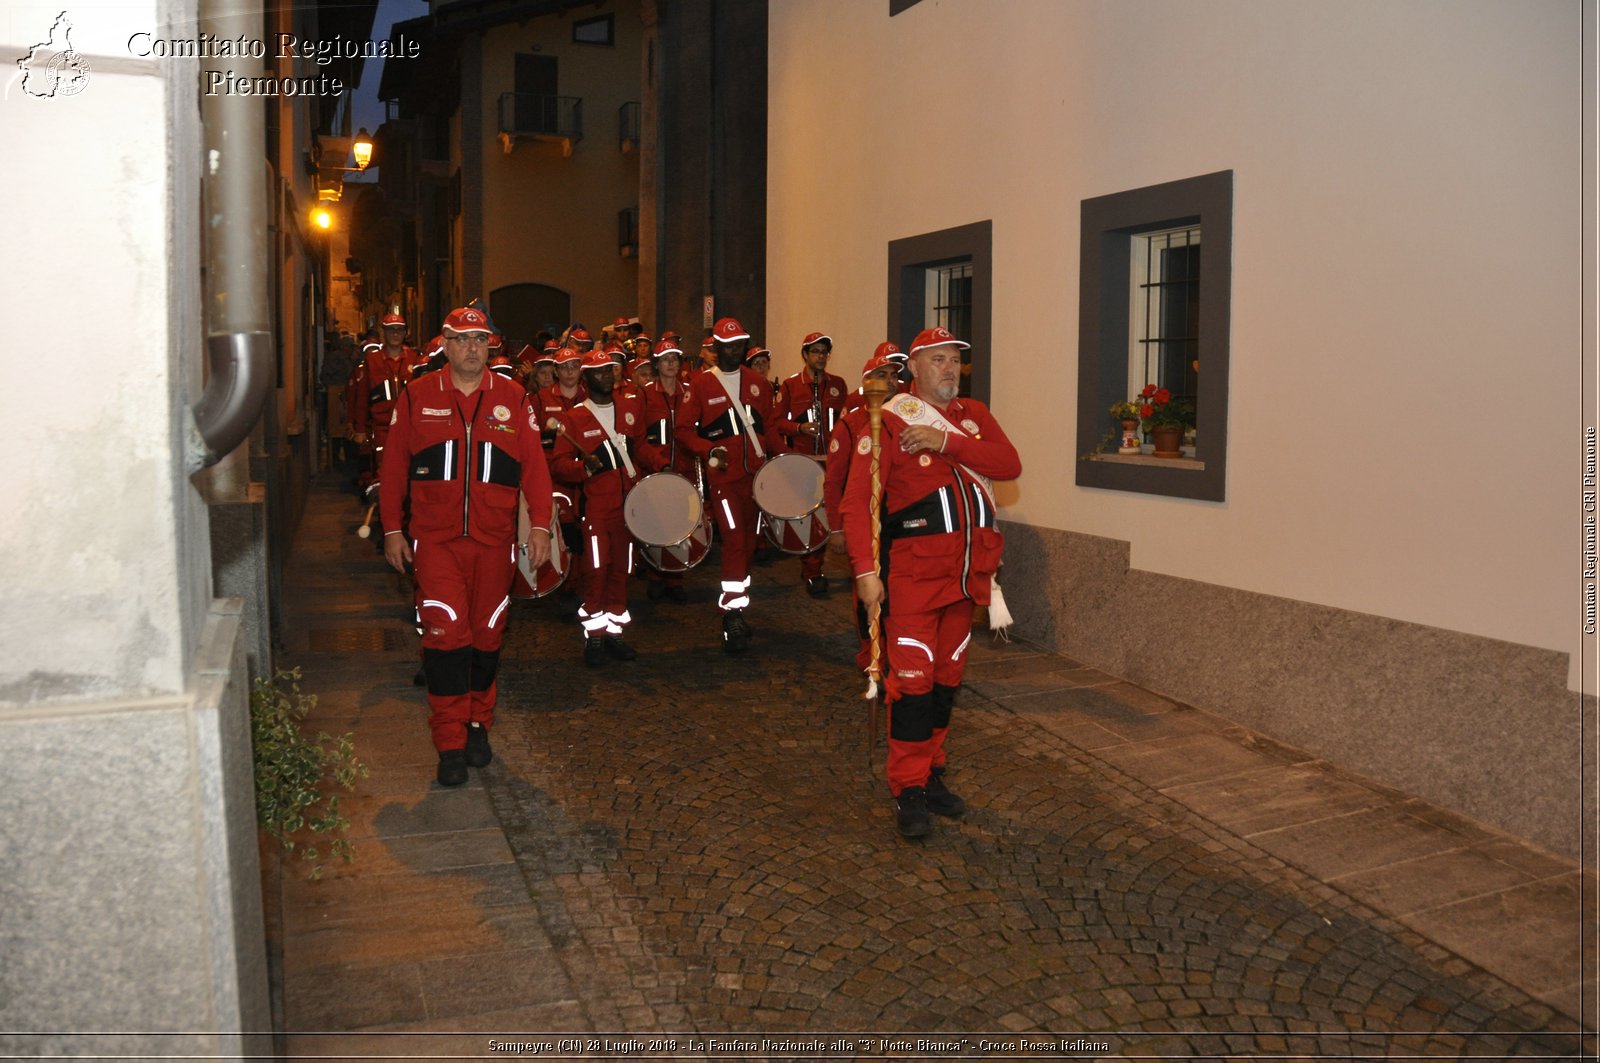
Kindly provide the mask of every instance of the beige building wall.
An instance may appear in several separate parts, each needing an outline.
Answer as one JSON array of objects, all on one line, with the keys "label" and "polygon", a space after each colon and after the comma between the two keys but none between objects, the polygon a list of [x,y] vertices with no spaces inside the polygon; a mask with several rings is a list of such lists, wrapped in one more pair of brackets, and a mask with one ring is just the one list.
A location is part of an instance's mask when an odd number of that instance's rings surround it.
[{"label": "beige building wall", "polygon": [[[1583,100],[1594,88],[1582,55],[1584,0],[1355,0],[1345,3],[1141,0],[923,0],[891,18],[886,4],[836,0],[771,2],[768,319],[778,372],[794,372],[798,337],[820,328],[836,337],[834,370],[852,379],[874,344],[886,337],[888,243],[952,227],[993,222],[992,404],[1023,455],[1024,477],[1004,490],[1009,582],[1023,593],[1022,634],[1568,853],[1593,832],[1593,789],[1578,802],[1581,670],[1594,670],[1594,640],[1581,631],[1581,440]],[[1086,199],[1228,169],[1234,181],[1227,499],[1205,502],[1076,486],[1080,204]],[[1154,615],[1176,613],[1174,633],[1157,635]]]},{"label": "beige building wall", "polygon": [[[793,372],[799,335],[828,328],[839,342],[834,370],[852,376],[885,330],[885,247],[890,240],[991,218],[994,224],[994,401],[1028,468],[1007,507],[1011,520],[1132,541],[1134,567],[1574,653],[1578,647],[1575,394],[1579,344],[1579,5],[1575,1],[1297,4],[1054,1],[920,4],[891,19],[881,4],[816,0],[772,4],[769,314],[781,364]],[[1078,210],[1082,199],[1225,169],[1235,171],[1230,463],[1224,504],[1075,488],[1069,462],[1076,405]]]},{"label": "beige building wall", "polygon": [[[573,317],[597,331],[616,316],[632,316],[637,310],[637,257],[622,257],[617,250],[617,212],[639,205],[639,156],[637,148],[625,155],[619,148],[618,109],[626,102],[640,100],[642,28],[637,2],[615,0],[582,7],[561,17],[548,16],[497,28],[486,34],[483,42],[482,149],[484,203],[483,294],[509,284],[539,282],[570,293]],[[557,59],[559,95],[581,97],[584,134],[566,157],[560,144],[522,139],[508,155],[497,137],[500,95],[514,89],[515,55],[533,53]],[[573,43],[573,21],[614,14],[614,47]]]}]

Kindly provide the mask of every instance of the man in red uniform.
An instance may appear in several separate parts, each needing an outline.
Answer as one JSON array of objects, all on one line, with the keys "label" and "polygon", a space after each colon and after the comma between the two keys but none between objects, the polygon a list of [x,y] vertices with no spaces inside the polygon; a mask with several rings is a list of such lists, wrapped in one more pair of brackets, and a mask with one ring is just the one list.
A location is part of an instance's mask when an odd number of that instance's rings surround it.
[{"label": "man in red uniform", "polygon": [[448,369],[425,376],[403,391],[394,409],[383,465],[383,479],[405,488],[384,491],[381,501],[385,528],[399,529],[403,501],[410,495],[410,540],[397,529],[385,532],[385,559],[399,572],[410,562],[420,589],[423,654],[433,742],[439,754],[437,781],[446,787],[464,784],[468,766],[483,767],[493,758],[488,739],[496,702],[496,674],[514,566],[519,490],[527,499],[533,529],[527,549],[534,568],[548,559],[551,490],[548,467],[539,444],[538,428],[525,411],[523,390],[517,382],[486,371],[489,325],[484,313],[471,307],[454,310],[443,323]]},{"label": "man in red uniform", "polygon": [[[687,392],[687,386],[680,377],[682,352],[676,339],[664,339],[655,346],[652,359],[655,376],[643,388],[645,411],[645,430],[639,441],[638,452],[641,469],[646,475],[670,470],[692,483],[699,483],[697,460],[687,449],[678,445],[675,434],[679,411]],[[647,596],[652,601],[665,597],[677,603],[687,602],[682,572],[660,572],[646,564]]]},{"label": "man in red uniform", "polygon": [[690,381],[686,398],[679,410],[675,434],[679,446],[706,463],[711,508],[721,536],[721,585],[718,606],[722,613],[722,630],[725,649],[732,654],[746,651],[753,632],[743,614],[749,603],[751,561],[754,555],[757,512],[753,497],[753,477],[772,450],[770,388],[765,378],[742,364],[749,336],[736,319],[723,317],[714,326],[712,339],[716,356],[716,368],[699,373]]},{"label": "man in red uniform", "polygon": [[[830,530],[828,550],[835,553],[845,553],[844,523],[840,508],[857,441],[868,433],[868,413],[864,404],[846,412],[839,418],[829,439],[824,481],[824,509]],[[884,343],[862,369],[862,381],[877,380],[886,383],[889,395],[894,393],[896,369],[883,355]],[[855,607],[860,644],[856,664],[865,673],[871,662],[869,625],[866,611],[857,599]]]},{"label": "man in red uniform", "polygon": [[374,468],[380,467],[391,414],[400,391],[411,378],[414,369],[425,361],[415,349],[405,344],[406,324],[404,317],[397,313],[389,313],[382,318],[383,346],[369,352],[353,380],[350,412],[355,441],[372,455]]},{"label": "man in red uniform", "polygon": [[964,667],[975,605],[989,605],[993,575],[1001,562],[1002,538],[996,528],[991,479],[1014,479],[1022,472],[1019,455],[987,408],[975,400],[958,398],[963,343],[942,327],[921,332],[910,349],[911,391],[891,398],[883,408],[879,471],[882,488],[882,541],[875,557],[872,540],[870,437],[863,435],[856,443],[841,506],[859,599],[868,609],[885,599],[879,559],[887,556],[889,613],[883,630],[889,670],[884,692],[889,711],[888,784],[896,801],[897,830],[907,838],[923,837],[932,830],[929,813],[955,817],[965,812],[965,803],[945,786],[945,740]]},{"label": "man in red uniform", "polygon": [[631,618],[627,606],[627,581],[632,569],[632,541],[623,519],[624,498],[639,476],[632,452],[645,423],[641,401],[614,390],[616,365],[605,351],[594,350],[584,357],[583,379],[588,395],[580,405],[560,415],[561,426],[550,463],[553,478],[582,492],[582,537],[577,566],[583,573],[584,601],[577,614],[585,637],[585,662],[591,666],[602,665],[607,657],[632,661],[638,654],[622,637]]},{"label": "man in red uniform", "polygon": [[[785,379],[779,386],[774,417],[777,433],[784,437],[790,450],[820,459],[825,455],[829,438],[844,404],[847,386],[842,378],[825,371],[831,351],[831,338],[821,332],[812,332],[803,339],[801,351],[804,365],[801,371]],[[808,593],[814,597],[826,597],[829,591],[828,579],[823,573],[824,553],[819,550],[801,557],[801,574]]]}]

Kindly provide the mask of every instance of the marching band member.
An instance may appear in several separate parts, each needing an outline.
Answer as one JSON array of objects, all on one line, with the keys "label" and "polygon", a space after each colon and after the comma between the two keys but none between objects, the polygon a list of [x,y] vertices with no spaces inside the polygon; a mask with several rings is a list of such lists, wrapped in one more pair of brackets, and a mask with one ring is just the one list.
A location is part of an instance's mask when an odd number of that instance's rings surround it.
[{"label": "marching band member", "polygon": [[[639,463],[646,474],[671,471],[683,476],[692,483],[698,482],[697,462],[691,452],[677,443],[675,432],[680,408],[687,393],[687,386],[679,376],[682,352],[676,340],[664,339],[656,345],[653,357],[655,376],[643,389],[645,408],[645,430],[638,444]],[[646,564],[647,596],[652,602],[664,596],[678,604],[688,601],[681,572],[660,572]]]},{"label": "marching band member", "polygon": [[[415,349],[405,344],[406,324],[404,317],[396,311],[382,317],[383,344],[378,348],[369,351],[353,381],[350,412],[355,441],[363,446],[371,457],[373,470],[380,468],[391,416],[400,391],[411,377],[413,369],[425,361]],[[373,482],[369,474],[366,482]]]},{"label": "marching band member", "polygon": [[961,375],[961,350],[969,346],[942,327],[920,332],[910,349],[911,392],[892,397],[882,408],[881,458],[875,458],[867,435],[857,440],[840,506],[859,599],[869,609],[884,601],[885,589],[872,539],[871,487],[875,461],[882,488],[882,524],[891,608],[883,628],[889,669],[884,690],[889,712],[888,786],[895,798],[897,827],[902,836],[915,839],[931,832],[929,813],[953,817],[965,812],[965,803],[944,784],[946,735],[964,667],[975,605],[990,605],[993,577],[1001,560],[1002,540],[996,526],[991,479],[1013,479],[1022,472],[1018,453],[984,403],[958,397]]},{"label": "marching band member", "polygon": [[635,660],[637,653],[622,637],[631,618],[627,606],[627,580],[632,568],[632,541],[623,519],[623,499],[639,477],[632,453],[644,426],[644,410],[639,399],[615,391],[616,367],[608,355],[597,349],[584,357],[583,376],[588,396],[580,405],[563,413],[550,468],[555,480],[575,486],[582,494],[581,569],[584,573],[584,600],[578,614],[585,638],[584,660],[590,666],[602,665],[608,656],[621,660]]},{"label": "marching band member", "polygon": [[[581,404],[589,395],[582,379],[584,354],[572,346],[559,348],[553,355],[555,382],[530,397],[530,404],[537,414],[541,432],[541,440],[547,456],[552,456],[559,433],[562,415]],[[580,537],[579,514],[576,502],[565,490],[557,491],[556,501],[558,520],[562,536],[570,552],[578,551]],[[560,598],[582,597],[581,585],[583,570],[577,567],[560,589]]]},{"label": "marching band member", "polygon": [[[525,412],[522,386],[486,370],[489,323],[483,311],[463,306],[447,316],[443,331],[448,367],[407,387],[396,401],[381,473],[392,487],[381,494],[385,560],[400,573],[410,562],[422,596],[423,654],[433,743],[439,755],[437,782],[456,787],[466,782],[468,766],[483,767],[493,759],[488,737],[497,700],[496,674],[513,573],[519,490],[528,500],[533,531],[527,546],[534,566],[548,559],[551,484],[534,421]],[[400,532],[403,504],[410,500],[409,533]]]},{"label": "marching band member", "polygon": [[[843,378],[825,372],[832,345],[831,337],[819,332],[812,332],[803,339],[801,352],[804,365],[801,371],[785,379],[779,387],[774,416],[776,432],[785,438],[790,451],[819,457],[825,454],[829,438],[844,404],[847,386]],[[823,574],[824,551],[816,551],[801,557],[801,575],[808,593],[813,597],[827,597],[829,590],[828,578]]]},{"label": "marching band member", "polygon": [[744,653],[753,632],[743,613],[750,603],[750,571],[755,545],[757,509],[753,497],[753,477],[772,450],[770,387],[765,379],[742,363],[750,337],[736,319],[720,318],[712,332],[717,368],[697,375],[689,384],[688,393],[679,412],[675,433],[678,445],[706,463],[710,505],[721,536],[721,592],[718,599],[725,650],[730,653]]}]

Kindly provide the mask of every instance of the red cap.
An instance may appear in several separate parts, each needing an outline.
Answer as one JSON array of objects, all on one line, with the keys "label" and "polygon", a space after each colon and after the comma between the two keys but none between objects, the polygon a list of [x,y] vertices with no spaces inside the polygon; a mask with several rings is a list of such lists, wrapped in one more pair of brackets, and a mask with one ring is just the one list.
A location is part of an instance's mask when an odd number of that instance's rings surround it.
[{"label": "red cap", "polygon": [[625,329],[629,324],[629,319],[625,317],[618,317],[613,321],[612,326],[613,330]]},{"label": "red cap", "polygon": [[653,357],[660,357],[668,353],[677,354],[681,357],[683,353],[681,348],[675,339],[664,338],[656,344],[653,351]]},{"label": "red cap", "polygon": [[803,350],[818,342],[827,342],[831,348],[833,341],[828,335],[820,332],[813,332],[806,335],[802,342],[802,348]]},{"label": "red cap", "polygon": [[885,346],[893,347],[893,344],[880,344],[878,349],[867,361],[863,367],[862,372],[863,379],[873,372],[879,369],[893,367],[895,363],[887,357],[883,350]]},{"label": "red cap", "polygon": [[501,351],[490,355],[487,361],[487,367],[492,371],[496,371],[508,376],[515,375],[515,363]]},{"label": "red cap", "polygon": [[735,318],[726,317],[717,321],[713,328],[712,339],[723,342],[732,342],[742,339],[750,339],[749,335]]},{"label": "red cap", "polygon": [[546,341],[543,347],[543,351],[547,353],[552,353],[560,349],[560,343],[553,338]]},{"label": "red cap", "polygon": [[490,339],[488,345],[491,350],[497,350],[503,348],[504,344],[504,340],[502,334],[498,333],[491,333]]},{"label": "red cap", "polygon": [[576,328],[569,335],[569,342],[588,342],[593,339],[587,330],[583,328]]},{"label": "red cap", "polygon": [[630,376],[634,373],[641,367],[651,367],[652,363],[649,359],[636,357],[630,360],[626,366],[626,371]]},{"label": "red cap", "polygon": [[554,352],[553,360],[557,366],[573,363],[581,363],[585,357],[584,353],[573,347],[563,347]]},{"label": "red cap", "polygon": [[442,335],[437,335],[430,342],[423,353],[430,358],[442,352],[444,344]]},{"label": "red cap", "polygon": [[759,346],[752,346],[743,358],[743,365],[750,366],[755,358],[764,356],[770,359],[771,353],[769,349]]},{"label": "red cap", "polygon": [[597,348],[582,354],[582,368],[586,370],[613,366],[617,364],[607,351]]},{"label": "red cap", "polygon": [[395,326],[404,327],[406,324],[404,317],[398,313],[392,312],[384,315],[381,319],[381,326],[386,327]]},{"label": "red cap", "polygon": [[682,336],[674,330],[664,330],[661,338],[664,340],[672,340],[677,342],[681,342]]},{"label": "red cap", "polygon": [[445,319],[443,329],[459,334],[475,332],[490,334],[487,316],[481,311],[472,307],[461,307],[452,311]]},{"label": "red cap", "polygon": [[970,344],[958,339],[943,326],[923,330],[917,335],[910,348],[909,355],[914,355],[923,349],[944,345],[952,345],[964,349],[970,348]]},{"label": "red cap", "polygon": [[888,360],[905,360],[906,356],[893,341],[886,341],[879,344],[875,349],[872,357],[874,360],[882,358]]}]

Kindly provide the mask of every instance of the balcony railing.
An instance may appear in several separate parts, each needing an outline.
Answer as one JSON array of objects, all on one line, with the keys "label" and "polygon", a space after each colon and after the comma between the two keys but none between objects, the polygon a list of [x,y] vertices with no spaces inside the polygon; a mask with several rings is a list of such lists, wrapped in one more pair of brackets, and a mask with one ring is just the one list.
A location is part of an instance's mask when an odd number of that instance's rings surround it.
[{"label": "balcony railing", "polygon": [[640,142],[641,114],[642,110],[641,103],[637,101],[623,103],[618,111],[619,129],[619,149],[624,155],[637,149]]},{"label": "balcony railing", "polygon": [[639,219],[639,207],[629,207],[618,212],[618,238],[619,256],[626,258],[637,257],[639,241],[638,233]]},{"label": "balcony railing", "polygon": [[561,143],[564,156],[570,156],[573,145],[583,137],[582,98],[509,92],[501,95],[499,103],[499,134],[505,153],[510,154],[520,139],[553,141]]}]

